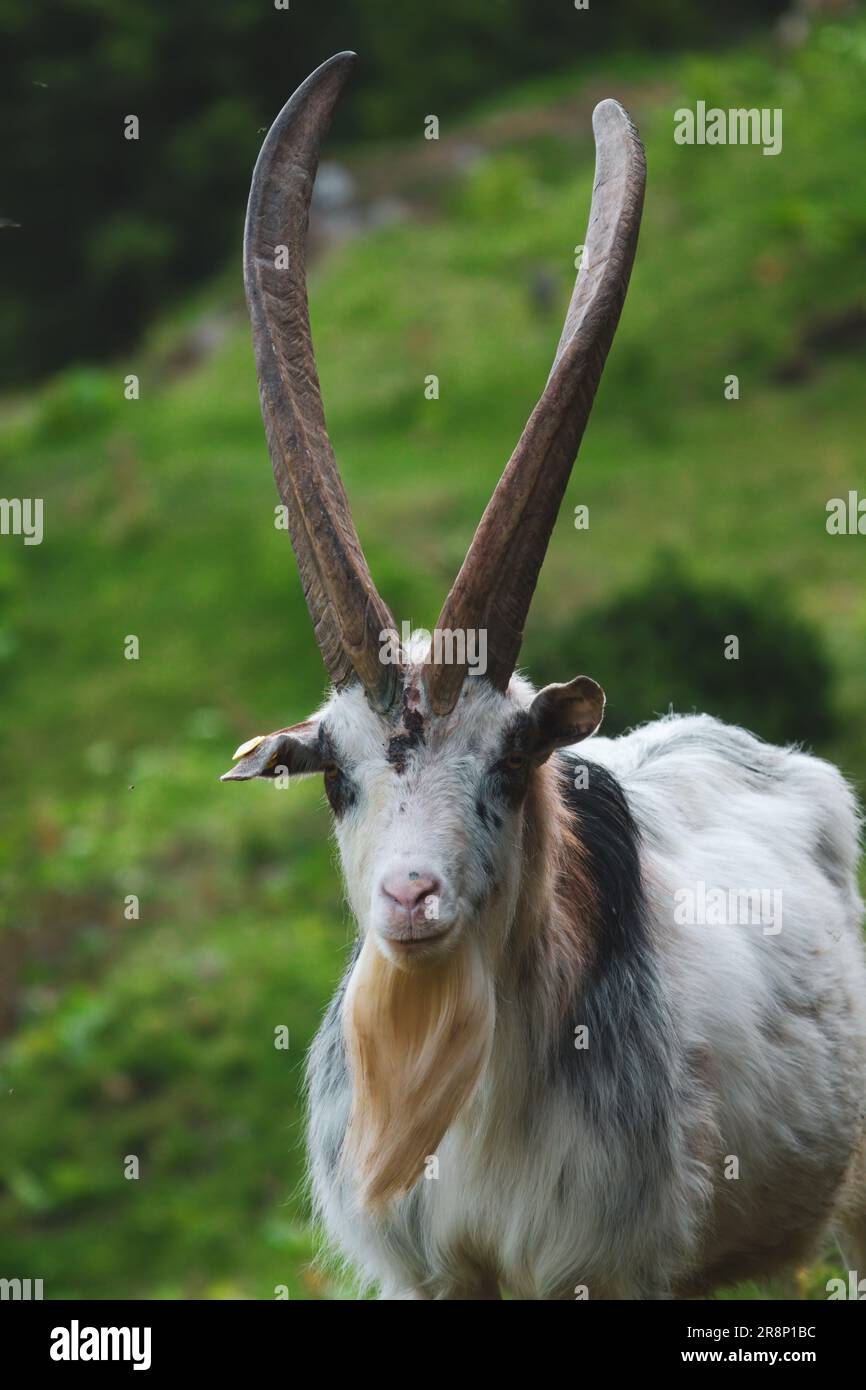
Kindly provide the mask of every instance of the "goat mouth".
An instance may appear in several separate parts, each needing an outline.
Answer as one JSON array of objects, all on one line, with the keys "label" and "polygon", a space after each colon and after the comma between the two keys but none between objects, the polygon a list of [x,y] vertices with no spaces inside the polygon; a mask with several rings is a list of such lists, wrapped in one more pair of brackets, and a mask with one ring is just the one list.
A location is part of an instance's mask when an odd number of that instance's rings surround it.
[{"label": "goat mouth", "polygon": [[434,946],[441,942],[450,932],[450,926],[438,927],[434,930],[414,930],[408,925],[404,927],[393,927],[382,929],[380,933],[383,943],[403,953],[412,954],[419,952],[425,947]]}]

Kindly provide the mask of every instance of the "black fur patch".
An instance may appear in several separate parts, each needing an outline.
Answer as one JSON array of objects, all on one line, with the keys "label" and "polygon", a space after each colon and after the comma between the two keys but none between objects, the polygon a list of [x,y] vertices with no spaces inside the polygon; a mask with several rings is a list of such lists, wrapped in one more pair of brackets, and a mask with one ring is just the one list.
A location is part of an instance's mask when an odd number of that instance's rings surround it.
[{"label": "black fur patch", "polygon": [[389,739],[386,758],[399,776],[406,771],[408,756],[412,751],[425,743],[424,716],[410,701],[407,693],[403,696],[402,729]]},{"label": "black fur patch", "polygon": [[[597,764],[559,754],[561,794],[573,817],[575,832],[585,852],[589,874],[595,889],[599,922],[603,924],[596,963],[597,971],[608,961],[629,953],[646,942],[646,932],[640,860],[640,835],[619,782],[607,769]],[[578,765],[586,769],[587,787],[575,788],[573,771]]]},{"label": "black fur patch", "polygon": [[[502,802],[513,810],[519,806],[525,796],[533,768],[532,753],[532,722],[527,713],[521,710],[510,722],[504,730],[496,759],[488,769],[479,803]],[[516,768],[508,767],[508,757],[513,754],[520,754],[523,759],[522,765]],[[491,808],[490,815],[496,829],[501,828],[502,818]]]},{"label": "black fur patch", "polygon": [[[349,772],[343,765],[333,740],[323,723],[319,729],[318,741],[320,757],[325,768],[324,782],[325,792],[334,815],[339,820],[357,801],[357,787]],[[337,768],[336,775],[328,775],[328,768]]]},{"label": "black fur patch", "polygon": [[[594,958],[586,978],[578,982],[550,1060],[555,1079],[575,1092],[591,1122],[615,1127],[634,1142],[664,1149],[669,1143],[673,1104],[670,1055],[677,1034],[667,1007],[648,930],[640,861],[640,834],[618,780],[606,769],[581,757],[579,764],[587,768],[588,781],[585,789],[575,789],[573,770],[578,762],[560,754],[562,796],[574,816],[574,829],[583,847],[597,905],[591,925],[596,934]],[[575,1028],[586,1026],[588,1047],[575,1048]]]}]

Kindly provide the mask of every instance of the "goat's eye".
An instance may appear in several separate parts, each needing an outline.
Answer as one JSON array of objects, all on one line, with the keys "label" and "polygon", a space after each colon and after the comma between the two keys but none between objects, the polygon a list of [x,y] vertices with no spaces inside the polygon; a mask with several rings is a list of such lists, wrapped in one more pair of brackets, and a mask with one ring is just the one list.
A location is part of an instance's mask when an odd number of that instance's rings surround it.
[{"label": "goat's eye", "polygon": [[340,777],[340,769],[338,765],[334,763],[327,763],[324,768],[324,776],[327,781],[334,782]]},{"label": "goat's eye", "polygon": [[518,752],[512,752],[505,757],[505,765],[509,770],[516,771],[521,769],[525,763],[525,759],[523,754]]}]

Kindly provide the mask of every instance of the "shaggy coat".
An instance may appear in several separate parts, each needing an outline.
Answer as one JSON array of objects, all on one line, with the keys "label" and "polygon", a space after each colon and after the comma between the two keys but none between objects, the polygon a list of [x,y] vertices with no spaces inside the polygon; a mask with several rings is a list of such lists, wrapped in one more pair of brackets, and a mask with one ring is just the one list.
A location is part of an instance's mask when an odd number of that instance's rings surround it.
[{"label": "shaggy coat", "polygon": [[[866,973],[857,882],[858,819],[851,791],[834,767],[797,749],[780,749],[707,716],[666,718],[621,737],[563,749],[510,784],[495,762],[504,745],[512,746],[534,692],[518,678],[504,697],[468,681],[457,719],[401,744],[402,771],[394,768],[393,738],[358,693],[335,697],[315,720],[352,768],[349,803],[338,808],[337,835],[359,935],[346,975],[311,1049],[308,1066],[310,1166],[316,1205],[327,1232],[347,1260],[387,1298],[498,1298],[500,1285],[527,1299],[691,1296],[807,1258],[834,1219],[848,1259],[866,1267],[866,1201],[862,1180],[866,1052]],[[369,889],[383,834],[441,856],[462,893],[457,944],[429,970],[395,970],[373,937]],[[683,903],[721,900],[750,906],[745,916],[695,921]],[[775,915],[758,917],[757,906],[772,901]]]}]

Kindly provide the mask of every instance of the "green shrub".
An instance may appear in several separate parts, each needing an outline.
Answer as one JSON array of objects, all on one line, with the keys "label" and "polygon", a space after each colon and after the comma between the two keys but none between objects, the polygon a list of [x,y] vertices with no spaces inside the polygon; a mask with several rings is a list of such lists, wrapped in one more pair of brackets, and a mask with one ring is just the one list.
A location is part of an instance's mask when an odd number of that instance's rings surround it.
[{"label": "green shrub", "polygon": [[[833,732],[831,669],[819,636],[801,619],[787,610],[783,595],[764,592],[753,597],[730,587],[702,584],[689,577],[675,556],[660,554],[645,582],[576,622],[562,623],[553,629],[542,626],[528,642],[523,658],[535,683],[567,679],[581,671],[600,681],[609,697],[603,732],[614,735],[672,709],[675,713],[704,712],[747,728],[773,743],[820,742]],[[738,658],[725,657],[733,637],[739,641]]]}]

